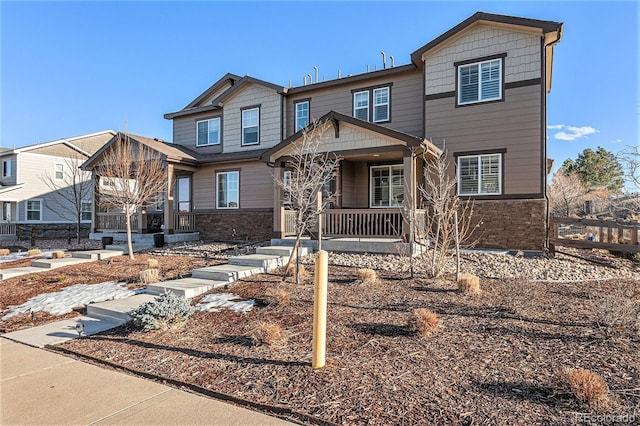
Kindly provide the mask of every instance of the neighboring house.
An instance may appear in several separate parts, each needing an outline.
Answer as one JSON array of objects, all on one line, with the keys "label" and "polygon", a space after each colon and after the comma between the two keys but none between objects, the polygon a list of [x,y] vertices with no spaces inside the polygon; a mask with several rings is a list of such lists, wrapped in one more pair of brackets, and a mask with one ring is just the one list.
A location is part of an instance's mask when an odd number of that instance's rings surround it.
[{"label": "neighboring house", "polygon": [[[77,167],[94,153],[115,134],[112,130],[17,148],[0,150],[0,240],[16,239],[17,226],[28,235],[32,228],[44,229],[75,225],[77,218],[59,206],[66,202],[59,192],[53,191],[44,181],[50,177],[55,189],[66,191],[71,171],[70,167]],[[82,208],[82,218],[87,228],[91,222],[92,206],[92,195],[90,191]],[[88,180],[91,176],[85,176],[84,181]]]},{"label": "neighboring house", "polygon": [[[184,215],[205,238],[259,239],[292,234],[282,191],[275,186],[273,176],[287,176],[287,156],[294,142],[302,137],[303,128],[316,119],[330,120],[332,128],[325,136],[325,150],[335,152],[342,160],[333,186],[340,194],[334,208],[325,213],[323,235],[364,237],[401,235],[403,226],[400,209],[406,194],[413,194],[420,183],[425,162],[444,149],[454,164],[459,177],[458,194],[473,199],[481,217],[479,246],[541,250],[546,245],[546,94],[550,91],[553,47],[560,41],[563,23],[512,17],[479,12],[412,53],[408,64],[311,84],[287,88],[247,76],[225,75],[181,110],[164,115],[173,122],[173,144],[133,136],[138,141],[164,154],[168,169],[168,193],[163,207],[164,229],[167,234],[192,229],[178,229]],[[84,165],[88,170],[100,158],[99,153]],[[101,231],[97,219],[93,229]]]}]

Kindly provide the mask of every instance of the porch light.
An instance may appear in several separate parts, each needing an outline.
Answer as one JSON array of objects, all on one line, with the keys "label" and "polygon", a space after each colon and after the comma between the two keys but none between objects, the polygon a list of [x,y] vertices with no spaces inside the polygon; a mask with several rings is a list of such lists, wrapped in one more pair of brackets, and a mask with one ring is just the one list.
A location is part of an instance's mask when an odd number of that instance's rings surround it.
[{"label": "porch light", "polygon": [[378,157],[381,155],[379,154],[372,154],[373,157]]}]

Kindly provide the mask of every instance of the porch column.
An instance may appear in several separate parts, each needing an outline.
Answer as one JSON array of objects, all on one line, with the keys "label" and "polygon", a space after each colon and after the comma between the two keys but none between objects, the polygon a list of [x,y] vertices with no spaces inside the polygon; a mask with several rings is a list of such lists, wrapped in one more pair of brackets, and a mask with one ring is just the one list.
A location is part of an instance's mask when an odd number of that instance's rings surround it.
[{"label": "porch column", "polygon": [[95,234],[98,230],[99,226],[98,220],[99,200],[99,186],[100,176],[94,171],[92,171],[93,190],[92,197],[93,195],[92,212],[91,227],[90,232]]},{"label": "porch column", "polygon": [[[412,210],[411,215],[415,215],[416,205],[417,202],[416,197],[416,162],[411,150],[407,149],[403,153],[404,192],[404,205]],[[403,217],[403,225],[402,234],[407,242],[411,242],[412,234],[410,231],[409,217],[405,214]]]},{"label": "porch column", "polygon": [[[274,183],[273,213],[273,230],[274,238],[284,238],[285,234],[285,216],[282,198],[283,191],[278,184]],[[282,162],[277,162],[274,168],[274,177],[282,181],[284,174],[284,168]]]},{"label": "porch column", "polygon": [[165,194],[164,211],[164,234],[174,234],[174,217],[173,207],[174,197],[173,185],[174,175],[174,167],[172,164],[168,164],[167,167],[166,190]]}]

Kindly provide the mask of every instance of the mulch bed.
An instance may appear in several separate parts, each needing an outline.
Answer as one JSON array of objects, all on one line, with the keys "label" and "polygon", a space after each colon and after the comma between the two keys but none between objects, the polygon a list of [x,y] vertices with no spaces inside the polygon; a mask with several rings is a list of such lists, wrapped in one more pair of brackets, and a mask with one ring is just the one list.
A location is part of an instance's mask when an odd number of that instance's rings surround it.
[{"label": "mulch bed", "polygon": [[[233,285],[229,291],[258,301],[254,310],[244,314],[226,310],[215,313],[196,312],[181,328],[145,333],[124,327],[87,338],[66,342],[61,347],[135,371],[200,387],[257,404],[283,408],[339,424],[406,424],[501,425],[566,424],[575,421],[575,414],[589,412],[589,408],[576,400],[560,382],[560,371],[566,367],[587,368],[600,374],[611,387],[617,405],[611,412],[631,414],[640,401],[640,360],[640,340],[636,331],[622,330],[618,337],[608,338],[593,323],[593,312],[598,299],[592,296],[611,293],[620,288],[639,299],[637,281],[573,283],[535,283],[519,280],[484,280],[480,296],[460,294],[451,282],[417,278],[413,280],[394,277],[382,270],[378,283],[368,284],[356,281],[354,268],[330,267],[327,367],[317,370],[311,368],[313,289],[311,285],[280,284],[279,276],[263,274]],[[426,307],[438,314],[441,326],[435,335],[427,339],[414,334],[406,325],[412,309]],[[287,332],[286,344],[258,345],[252,337],[261,320],[280,324]],[[289,292],[291,300],[285,307],[272,307],[265,302],[265,290],[278,284]]]}]

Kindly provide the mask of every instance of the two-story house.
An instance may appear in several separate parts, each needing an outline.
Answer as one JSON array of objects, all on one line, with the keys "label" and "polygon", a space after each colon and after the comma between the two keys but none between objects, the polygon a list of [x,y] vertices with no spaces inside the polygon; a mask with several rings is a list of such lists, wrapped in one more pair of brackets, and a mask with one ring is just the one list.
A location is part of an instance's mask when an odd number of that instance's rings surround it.
[{"label": "two-story house", "polygon": [[226,74],[181,110],[164,115],[173,122],[173,144],[137,138],[148,146],[156,145],[158,151],[176,150],[180,155],[167,155],[168,193],[163,208],[165,232],[175,232],[182,221],[177,215],[191,215],[189,220],[204,238],[260,239],[291,234],[282,192],[274,185],[274,176],[285,177],[291,144],[302,137],[305,127],[315,119],[330,120],[331,128],[324,136],[324,150],[342,158],[334,184],[339,196],[333,208],[324,215],[323,236],[396,236],[403,232],[400,210],[406,195],[413,194],[420,183],[424,162],[445,150],[459,178],[458,195],[473,199],[482,216],[480,246],[540,250],[545,247],[547,207],[545,190],[546,168],[546,95],[550,91],[553,48],[561,39],[562,23],[479,12],[413,52],[407,64],[296,87],[283,87],[254,78]]},{"label": "two-story house", "polygon": [[90,187],[90,176],[77,172],[80,165],[114,136],[114,131],[101,132],[0,151],[0,240],[14,240],[16,236],[16,227],[20,226],[27,233],[33,228],[46,229],[74,225],[78,220],[68,207],[69,201],[68,195],[74,190],[70,185],[88,181],[85,200],[81,203],[81,221],[89,228],[93,208],[92,203],[92,187]]}]

